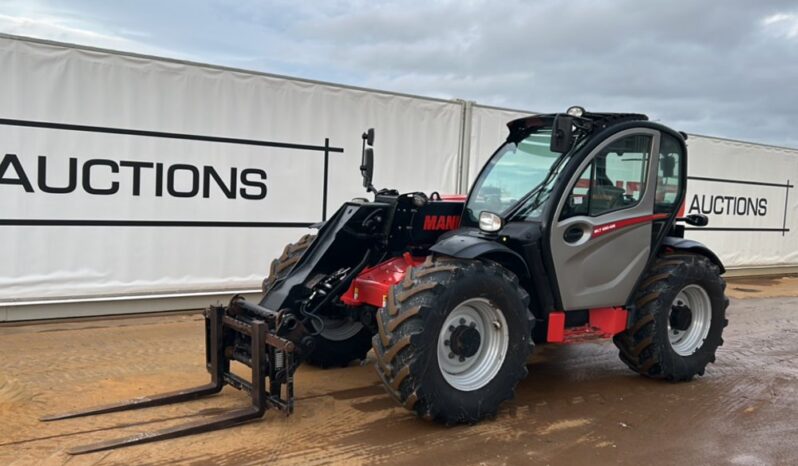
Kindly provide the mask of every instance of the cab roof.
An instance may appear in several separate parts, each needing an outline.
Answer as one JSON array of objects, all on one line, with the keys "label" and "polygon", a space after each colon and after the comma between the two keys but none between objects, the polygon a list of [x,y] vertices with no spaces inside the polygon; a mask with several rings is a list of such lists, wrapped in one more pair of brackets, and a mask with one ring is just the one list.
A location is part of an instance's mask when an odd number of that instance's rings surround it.
[{"label": "cab roof", "polygon": [[[606,128],[615,124],[627,121],[649,121],[648,116],[644,114],[628,113],[598,113],[586,112],[580,117],[571,117],[583,124],[581,126],[588,127],[590,131]],[[551,125],[557,115],[567,115],[562,113],[560,114],[539,114],[521,118],[508,122],[507,126],[511,134],[524,133],[539,128]]]}]

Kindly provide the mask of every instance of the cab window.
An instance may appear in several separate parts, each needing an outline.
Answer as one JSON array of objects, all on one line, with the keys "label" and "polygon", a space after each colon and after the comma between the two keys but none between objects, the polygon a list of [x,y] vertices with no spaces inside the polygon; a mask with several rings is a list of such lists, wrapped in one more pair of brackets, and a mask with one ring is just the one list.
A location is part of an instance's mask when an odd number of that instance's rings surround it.
[{"label": "cab window", "polygon": [[681,165],[683,162],[682,147],[679,141],[673,136],[669,134],[662,134],[661,138],[654,212],[657,213],[670,213],[676,208],[675,203],[681,190]]},{"label": "cab window", "polygon": [[613,211],[632,207],[640,201],[644,193],[652,140],[651,135],[632,135],[616,140],[596,156],[577,179],[569,195],[561,215],[561,219],[582,215],[597,216]]}]

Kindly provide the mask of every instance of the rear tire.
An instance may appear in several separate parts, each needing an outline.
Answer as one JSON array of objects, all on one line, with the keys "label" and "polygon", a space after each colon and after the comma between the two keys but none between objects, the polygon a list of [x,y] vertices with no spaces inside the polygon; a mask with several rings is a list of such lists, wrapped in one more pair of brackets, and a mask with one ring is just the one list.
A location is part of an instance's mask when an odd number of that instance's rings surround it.
[{"label": "rear tire", "polygon": [[519,284],[516,275],[494,262],[430,256],[424,264],[410,269],[402,283],[394,286],[388,296],[388,304],[377,313],[378,334],[372,339],[377,360],[376,369],[388,392],[406,408],[424,418],[446,424],[473,423],[496,415],[499,405],[513,396],[515,387],[527,374],[526,362],[533,345],[531,335],[534,320],[528,309],[529,296]]},{"label": "rear tire", "polygon": [[729,301],[724,292],[726,286],[718,266],[702,255],[684,252],[679,252],[658,257],[642,281],[634,299],[635,307],[630,328],[614,337],[614,342],[620,351],[620,358],[630,369],[644,376],[672,381],[689,381],[696,375],[703,375],[708,364],[714,362],[717,348],[723,344],[722,333],[728,322],[725,313]]},{"label": "rear tire", "polygon": [[[354,360],[363,360],[371,347],[372,331],[360,322],[347,319],[338,320],[325,317],[325,327],[320,334],[313,337],[314,341],[313,349],[305,360],[310,364],[321,368],[344,367]],[[272,289],[275,283],[288,275],[292,268],[299,260],[310,245],[315,239],[317,235],[305,234],[298,242],[287,245],[279,258],[274,259],[271,263],[268,277],[263,281],[262,288],[265,294]]]}]

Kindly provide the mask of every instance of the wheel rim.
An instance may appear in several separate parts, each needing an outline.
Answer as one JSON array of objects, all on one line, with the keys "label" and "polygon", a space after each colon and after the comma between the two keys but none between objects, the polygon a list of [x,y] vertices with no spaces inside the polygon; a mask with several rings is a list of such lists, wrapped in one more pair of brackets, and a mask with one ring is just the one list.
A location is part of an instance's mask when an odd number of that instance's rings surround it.
[{"label": "wheel rim", "polygon": [[[320,316],[323,323],[323,328],[319,335],[328,340],[335,341],[343,341],[353,337],[363,328],[363,323],[349,319],[334,319],[324,316]],[[317,332],[318,330],[318,324],[315,319],[311,319],[312,325]]]},{"label": "wheel rim", "polygon": [[449,313],[439,334],[437,348],[438,363],[444,379],[453,387],[462,391],[471,391],[479,389],[488,384],[498,373],[506,356],[509,344],[509,334],[505,318],[502,312],[485,298],[472,298],[461,303]]},{"label": "wheel rim", "polygon": [[[668,321],[668,335],[671,346],[676,353],[682,356],[690,356],[700,349],[708,335],[711,326],[712,312],[712,305],[708,294],[700,285],[693,284],[687,286],[680,291],[671,305]],[[675,319],[683,321],[679,325],[675,325]],[[684,317],[685,308],[689,313],[689,317]]]}]

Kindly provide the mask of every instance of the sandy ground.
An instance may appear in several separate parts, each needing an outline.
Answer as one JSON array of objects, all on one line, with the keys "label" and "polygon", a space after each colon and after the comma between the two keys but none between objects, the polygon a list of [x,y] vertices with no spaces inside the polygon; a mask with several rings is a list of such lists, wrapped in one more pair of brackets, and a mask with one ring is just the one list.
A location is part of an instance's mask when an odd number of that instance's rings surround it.
[{"label": "sandy ground", "polygon": [[112,451],[72,457],[63,452],[65,448],[174,425],[248,403],[245,395],[228,387],[218,396],[179,405],[49,423],[38,423],[37,416],[204,383],[202,322],[198,315],[138,318],[0,328],[0,464],[258,464],[263,463],[516,464],[524,462],[539,464],[798,464],[798,297],[758,298],[798,294],[798,280],[790,279],[730,280],[729,326],[716,364],[709,366],[706,375],[690,383],[672,384],[644,379],[631,373],[619,360],[611,342],[539,347],[529,366],[530,376],[519,385],[515,400],[505,405],[497,419],[476,425],[447,428],[419,420],[396,406],[383,390],[370,363],[331,371],[302,366],[297,375],[297,411],[291,418],[268,412],[264,420],[226,430]]},{"label": "sandy ground", "polygon": [[727,279],[727,288],[726,292],[729,297],[742,299],[753,298],[780,297],[785,297],[798,296],[798,276],[794,275],[788,275],[786,276],[735,277]]}]

